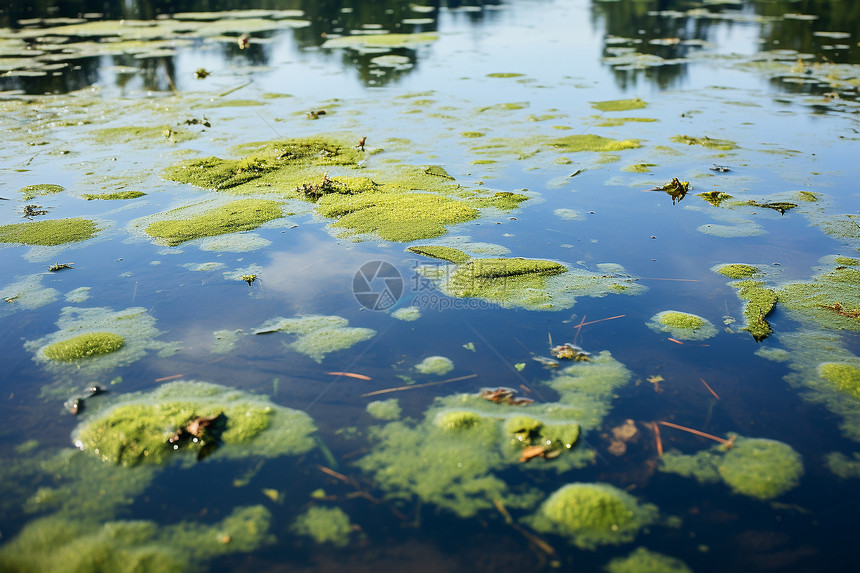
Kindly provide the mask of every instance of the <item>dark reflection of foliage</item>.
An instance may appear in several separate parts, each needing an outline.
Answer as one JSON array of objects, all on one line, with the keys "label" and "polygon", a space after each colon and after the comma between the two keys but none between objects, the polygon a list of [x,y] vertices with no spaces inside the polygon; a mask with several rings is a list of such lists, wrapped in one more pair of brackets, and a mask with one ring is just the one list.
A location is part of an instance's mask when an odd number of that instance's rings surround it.
[{"label": "dark reflection of foliage", "polygon": [[[742,6],[730,5],[708,5],[692,0],[621,0],[609,3],[596,0],[592,3],[594,21],[604,20],[607,37],[629,38],[640,42],[627,44],[641,53],[656,55],[668,60],[683,58],[700,47],[683,45],[686,40],[712,41],[717,26],[739,26],[748,24],[719,19],[656,14],[668,10],[680,13],[696,8],[724,14],[755,15],[776,18],[761,26],[761,49],[788,49],[817,55],[821,61],[853,63],[860,62],[856,33],[860,26],[860,3],[843,0],[790,0],[746,1]],[[647,79],[664,88],[677,83],[685,73],[685,64],[678,63],[635,70],[615,70],[616,81],[624,89],[630,88],[641,79]],[[837,40],[812,35],[812,31],[841,31],[854,33],[851,39]],[[819,16],[813,21],[781,18],[786,14],[803,14]],[[648,41],[677,37],[679,43],[672,45],[652,44]],[[848,49],[836,50],[824,50],[823,45],[846,44]],[[605,45],[604,55],[609,56],[614,45]]]}]

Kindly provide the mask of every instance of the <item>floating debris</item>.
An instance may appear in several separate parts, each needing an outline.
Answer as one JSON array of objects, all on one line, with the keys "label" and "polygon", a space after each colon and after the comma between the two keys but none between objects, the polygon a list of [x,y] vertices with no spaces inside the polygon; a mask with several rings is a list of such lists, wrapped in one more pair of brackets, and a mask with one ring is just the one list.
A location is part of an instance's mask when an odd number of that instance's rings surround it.
[{"label": "floating debris", "polygon": [[564,343],[564,344],[551,348],[550,351],[551,355],[556,358],[572,360],[576,362],[583,361],[590,361],[591,354],[585,351],[580,347],[571,343]]},{"label": "floating debris", "polygon": [[247,275],[241,275],[240,279],[246,282],[250,287],[254,281],[255,282],[258,278],[256,274],[251,274]]},{"label": "floating debris", "polygon": [[65,263],[61,264],[57,262],[49,268],[50,273],[51,272],[55,272],[64,269],[72,269],[74,268],[72,263]]},{"label": "floating debris", "polygon": [[481,388],[479,395],[480,397],[493,402],[519,406],[532,404],[534,400],[527,398],[516,398],[517,390],[506,387],[498,387],[496,388]]},{"label": "floating debris", "polygon": [[204,68],[198,68],[194,73],[194,77],[199,80],[200,80],[204,79],[210,75],[210,72],[208,71]]}]

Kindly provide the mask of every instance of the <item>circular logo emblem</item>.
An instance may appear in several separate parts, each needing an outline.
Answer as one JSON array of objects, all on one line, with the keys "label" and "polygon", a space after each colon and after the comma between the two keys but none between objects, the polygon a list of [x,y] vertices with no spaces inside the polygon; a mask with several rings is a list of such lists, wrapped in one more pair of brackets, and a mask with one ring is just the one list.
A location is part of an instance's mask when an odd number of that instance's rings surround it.
[{"label": "circular logo emblem", "polygon": [[383,311],[395,305],[403,293],[403,278],[395,266],[383,261],[371,261],[362,265],[355,273],[353,281],[353,292],[356,299],[362,306],[371,310]]}]

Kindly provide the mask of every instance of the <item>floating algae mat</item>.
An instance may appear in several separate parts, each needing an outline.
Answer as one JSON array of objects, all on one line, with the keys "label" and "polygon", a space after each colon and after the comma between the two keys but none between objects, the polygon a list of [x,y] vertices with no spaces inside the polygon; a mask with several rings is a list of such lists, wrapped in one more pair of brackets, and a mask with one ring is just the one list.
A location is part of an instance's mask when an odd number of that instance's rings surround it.
[{"label": "floating algae mat", "polygon": [[[171,8],[164,3],[104,1],[96,13],[63,3],[7,10],[0,24],[0,117],[3,184],[0,188],[0,375],[5,385],[0,407],[0,570],[223,571],[310,569],[415,569],[517,572],[543,569],[605,571],[842,570],[856,558],[845,538],[860,472],[860,221],[856,208],[856,157],[860,156],[860,37],[856,3],[790,0],[675,3],[657,11],[636,0],[522,3],[293,3],[292,9],[236,9],[223,0]],[[575,65],[561,73],[550,56],[577,37]]]}]

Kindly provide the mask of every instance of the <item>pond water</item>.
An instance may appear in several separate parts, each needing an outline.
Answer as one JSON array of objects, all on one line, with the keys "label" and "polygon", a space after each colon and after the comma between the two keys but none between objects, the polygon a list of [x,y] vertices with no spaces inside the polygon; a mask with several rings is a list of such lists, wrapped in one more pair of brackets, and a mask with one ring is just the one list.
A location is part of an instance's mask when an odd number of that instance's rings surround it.
[{"label": "pond water", "polygon": [[90,1],[8,3],[0,9],[0,121],[4,135],[0,213],[2,396],[0,403],[0,570],[386,570],[518,571],[578,568],[587,571],[842,571],[852,565],[860,458],[860,326],[860,4],[846,0],[670,0],[348,1]]}]

